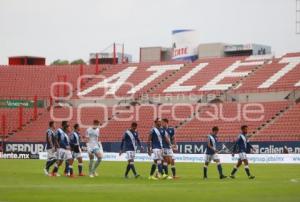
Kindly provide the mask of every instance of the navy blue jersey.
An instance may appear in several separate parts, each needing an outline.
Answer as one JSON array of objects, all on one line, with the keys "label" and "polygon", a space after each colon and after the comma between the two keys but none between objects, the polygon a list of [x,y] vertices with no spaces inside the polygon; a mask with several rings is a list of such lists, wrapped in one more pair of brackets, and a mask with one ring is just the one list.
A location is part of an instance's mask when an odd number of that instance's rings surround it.
[{"label": "navy blue jersey", "polygon": [[150,132],[151,136],[151,143],[152,149],[162,149],[163,145],[162,140],[163,139],[165,134],[165,130],[163,128],[159,128],[153,127]]},{"label": "navy blue jersey", "polygon": [[66,149],[70,147],[70,140],[67,134],[61,129],[58,131],[57,132],[57,137],[59,149],[60,148]]},{"label": "navy blue jersey", "polygon": [[59,142],[61,138],[61,137],[64,132],[61,128],[59,128],[56,130],[55,137],[57,141],[59,147]]},{"label": "navy blue jersey", "polygon": [[247,148],[248,143],[247,142],[247,137],[243,134],[241,133],[238,137],[236,142],[234,146],[234,152],[238,153],[242,153],[244,152],[246,153],[248,149]]},{"label": "navy blue jersey", "polygon": [[168,134],[170,141],[171,145],[174,145],[175,143],[175,129],[172,127],[167,127],[169,128],[165,128],[165,130]]},{"label": "navy blue jersey", "polygon": [[141,143],[139,137],[138,138],[138,133],[136,131],[126,130],[126,131],[123,136],[121,144],[121,150],[122,152],[124,147],[124,151],[136,151],[137,146],[140,146],[141,148]]},{"label": "navy blue jersey", "polygon": [[55,147],[55,133],[50,127],[46,132],[46,149],[49,150],[47,149],[52,149],[53,147],[54,145]]},{"label": "navy blue jersey", "polygon": [[[163,128],[164,132],[164,134],[162,134],[162,142],[163,148],[168,149],[172,148],[171,147],[170,142],[171,144],[170,138],[171,140],[171,134],[168,132],[172,132],[170,133],[174,134],[173,130],[170,128]],[[168,138],[169,142],[167,140]]]},{"label": "navy blue jersey", "polygon": [[74,131],[70,136],[70,143],[72,151],[77,152],[75,153],[79,153],[80,152],[81,140],[80,134],[81,133],[77,132]]},{"label": "navy blue jersey", "polygon": [[215,154],[215,151],[217,147],[217,136],[215,135],[210,134],[209,136],[208,134],[208,145],[210,142],[210,144],[212,148],[208,147],[208,146],[207,144],[206,149],[205,153],[209,155],[211,155]]}]

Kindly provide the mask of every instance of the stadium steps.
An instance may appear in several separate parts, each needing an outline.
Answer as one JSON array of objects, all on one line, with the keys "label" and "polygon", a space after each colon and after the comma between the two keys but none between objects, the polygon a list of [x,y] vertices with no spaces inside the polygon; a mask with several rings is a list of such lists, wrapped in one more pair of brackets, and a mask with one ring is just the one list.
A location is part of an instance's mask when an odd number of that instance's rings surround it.
[{"label": "stadium steps", "polygon": [[176,70],[172,71],[170,74],[166,76],[156,84],[152,87],[148,89],[144,92],[143,92],[138,96],[138,100],[141,100],[144,94],[148,94],[153,93],[156,89],[164,84],[164,82],[165,82],[172,77],[174,77],[182,68],[184,68],[186,64],[183,64],[185,65],[181,68],[180,69],[180,70]]},{"label": "stadium steps", "polygon": [[[217,100],[219,100],[223,102],[226,101],[228,95],[230,96],[228,92],[233,89],[240,85],[241,85],[242,82],[249,77],[250,77],[258,70],[264,66],[262,65],[256,65],[258,66],[254,67],[248,75],[241,78],[235,82],[227,89],[218,93],[215,98],[208,103],[211,103]],[[193,116],[192,116],[185,120],[179,123],[175,128],[177,128],[181,127],[189,122],[195,118],[197,114],[198,114],[202,111],[200,109],[196,112],[194,112]],[[265,64],[269,63],[267,62],[269,61],[265,61]]]},{"label": "stadium steps", "polygon": [[244,81],[250,78],[250,80],[252,76],[255,76],[255,73],[259,70],[264,67],[264,65],[269,64],[267,63],[273,60],[268,59],[270,60],[265,60],[263,65],[259,65],[258,65],[251,70],[246,76],[242,77],[231,85],[229,88],[220,93],[219,99],[222,96],[226,96],[226,95],[230,97],[230,93],[241,85],[242,85]]},{"label": "stadium steps", "polygon": [[254,131],[253,132],[251,135],[251,137],[253,137],[257,135],[260,135],[260,132],[264,130],[265,129],[266,129],[273,124],[276,123],[277,120],[286,113],[293,108],[296,104],[295,102],[294,102],[290,104],[284,108],[280,110],[272,117],[263,123]]},{"label": "stadium steps", "polygon": [[[19,132],[23,130],[28,126],[34,124],[35,124],[35,123],[39,118],[45,114],[46,113],[38,112],[37,114],[37,118],[35,119],[31,118],[28,120],[23,124],[22,123],[22,128],[15,128],[10,131],[8,131],[6,136],[4,137],[6,137],[5,141],[7,141],[9,138],[14,136]],[[2,137],[1,140],[2,142]]]}]

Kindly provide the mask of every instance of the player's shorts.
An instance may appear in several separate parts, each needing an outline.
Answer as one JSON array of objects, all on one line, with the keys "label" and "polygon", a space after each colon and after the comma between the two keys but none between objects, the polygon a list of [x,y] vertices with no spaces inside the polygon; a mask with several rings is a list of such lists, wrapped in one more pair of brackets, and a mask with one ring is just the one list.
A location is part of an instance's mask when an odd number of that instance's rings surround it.
[{"label": "player's shorts", "polygon": [[82,153],[80,152],[76,153],[78,152],[72,152],[72,155],[73,159],[81,158],[82,157]]},{"label": "player's shorts", "polygon": [[245,152],[241,152],[240,154],[239,152],[239,159],[242,160],[246,160],[247,158],[247,156]]},{"label": "player's shorts", "polygon": [[155,160],[163,160],[163,153],[162,149],[153,149],[152,152],[152,159]]},{"label": "player's shorts", "polygon": [[135,158],[135,151],[126,151],[126,159],[129,160],[134,160]]},{"label": "player's shorts", "polygon": [[99,141],[97,145],[90,146],[89,144],[87,148],[88,148],[88,153],[92,154],[101,153],[103,156],[104,151],[103,153],[103,148],[101,143]]},{"label": "player's shorts", "polygon": [[172,157],[173,159],[174,155],[173,150],[169,148],[163,148],[163,156],[166,157]]},{"label": "player's shorts", "polygon": [[57,159],[60,160],[67,160],[72,159],[72,154],[70,150],[62,149],[64,148],[59,148],[57,151]]},{"label": "player's shorts", "polygon": [[50,160],[58,158],[57,157],[57,152],[52,150],[53,149],[48,149],[47,152],[47,159]]},{"label": "player's shorts", "polygon": [[212,155],[208,154],[205,154],[205,162],[209,162],[213,161],[220,160],[219,156],[216,154],[210,154]]}]

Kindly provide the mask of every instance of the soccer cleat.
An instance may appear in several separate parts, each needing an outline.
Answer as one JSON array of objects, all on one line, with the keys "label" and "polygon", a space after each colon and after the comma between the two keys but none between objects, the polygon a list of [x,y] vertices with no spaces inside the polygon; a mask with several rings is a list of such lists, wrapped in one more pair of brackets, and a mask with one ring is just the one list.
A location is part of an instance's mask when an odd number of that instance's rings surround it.
[{"label": "soccer cleat", "polygon": [[96,178],[99,174],[97,172],[94,172],[93,174]]},{"label": "soccer cleat", "polygon": [[163,179],[167,179],[168,177],[168,175],[164,174],[160,177]]},{"label": "soccer cleat", "polygon": [[165,179],[170,180],[174,179],[172,178],[174,177],[169,176]]},{"label": "soccer cleat", "polygon": [[94,175],[92,174],[89,175],[90,178],[94,178]]},{"label": "soccer cleat", "polygon": [[235,176],[234,175],[230,175],[231,180],[232,179],[235,179]]},{"label": "soccer cleat", "polygon": [[81,173],[77,176],[87,176],[83,173]]},{"label": "soccer cleat", "polygon": [[173,176],[173,179],[179,179],[181,177],[177,176]]},{"label": "soccer cleat", "polygon": [[56,173],[53,172],[48,175],[51,177],[57,177],[61,176],[57,173]]},{"label": "soccer cleat", "polygon": [[224,175],[222,175],[218,178],[222,179],[226,179],[228,177]]},{"label": "soccer cleat", "polygon": [[247,178],[251,179],[255,179],[255,176],[250,176]]},{"label": "soccer cleat", "polygon": [[207,180],[208,178],[207,177],[203,177],[203,180]]},{"label": "soccer cleat", "polygon": [[158,180],[158,178],[154,176],[149,176],[149,178],[147,179],[152,180]]},{"label": "soccer cleat", "polygon": [[136,175],[135,176],[136,179],[140,177],[140,175],[138,174]]},{"label": "soccer cleat", "polygon": [[72,174],[67,177],[71,178],[75,178],[77,177],[73,174]]},{"label": "soccer cleat", "polygon": [[45,175],[48,176],[49,174],[48,170],[46,168],[43,170]]},{"label": "soccer cleat", "polygon": [[124,179],[129,179],[129,177],[128,176],[124,176]]}]

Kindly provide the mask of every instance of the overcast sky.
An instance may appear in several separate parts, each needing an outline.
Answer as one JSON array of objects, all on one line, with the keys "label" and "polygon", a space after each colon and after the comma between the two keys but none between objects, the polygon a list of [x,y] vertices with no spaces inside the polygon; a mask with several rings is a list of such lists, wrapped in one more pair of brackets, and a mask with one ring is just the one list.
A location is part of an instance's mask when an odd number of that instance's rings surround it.
[{"label": "overcast sky", "polygon": [[50,0],[0,0],[0,64],[7,64],[7,56],[24,55],[45,56],[48,64],[57,58],[72,60],[80,58],[87,60],[91,52],[100,51],[115,41],[125,44],[125,50],[134,56],[134,60],[138,60],[139,46],[171,46],[171,31],[175,29],[186,28],[196,29],[199,33],[200,43],[213,42],[242,43],[258,43],[271,45],[274,52],[278,55],[288,52],[300,51],[300,35],[296,35],[296,0],[150,0]]}]

